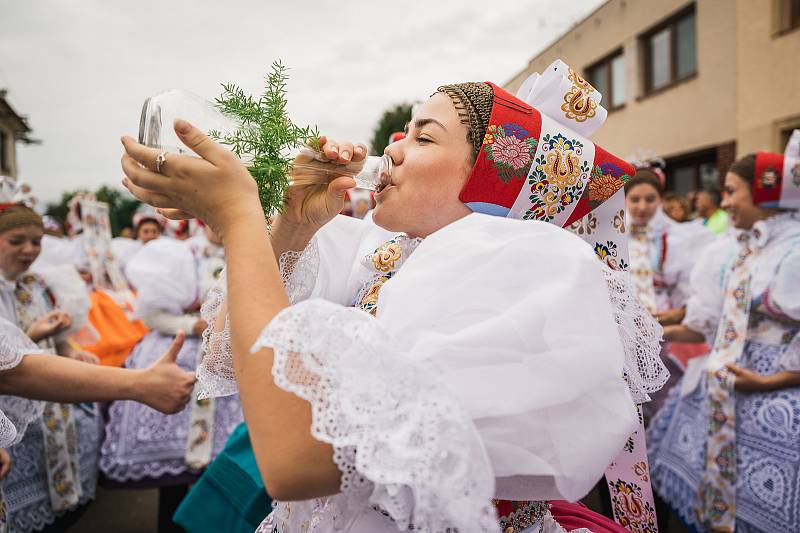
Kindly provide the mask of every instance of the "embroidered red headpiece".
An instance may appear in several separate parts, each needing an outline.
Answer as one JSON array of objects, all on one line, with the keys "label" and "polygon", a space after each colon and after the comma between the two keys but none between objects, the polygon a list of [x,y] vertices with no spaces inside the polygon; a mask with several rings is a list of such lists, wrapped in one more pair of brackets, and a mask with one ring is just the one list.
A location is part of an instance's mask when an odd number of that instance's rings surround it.
[{"label": "embroidered red headpiece", "polygon": [[752,187],[753,203],[766,208],[773,208],[796,209],[800,208],[800,130],[795,130],[788,143],[784,154],[765,152],[756,153],[754,177]]},{"label": "embroidered red headpiece", "polygon": [[[634,168],[623,160],[611,154],[566,126],[490,82],[494,97],[489,124],[470,176],[460,194],[460,199],[474,211],[494,215],[527,220],[540,220],[567,227],[598,207],[615,194],[634,173]],[[597,105],[589,96],[595,89],[570,70],[575,91],[566,93],[561,107],[567,117],[578,122],[595,116]]]}]

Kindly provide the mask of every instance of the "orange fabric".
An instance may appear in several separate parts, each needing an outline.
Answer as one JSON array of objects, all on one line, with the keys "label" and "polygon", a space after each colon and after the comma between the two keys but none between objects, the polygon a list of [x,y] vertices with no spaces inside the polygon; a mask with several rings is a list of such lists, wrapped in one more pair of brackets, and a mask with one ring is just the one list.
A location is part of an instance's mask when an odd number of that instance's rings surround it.
[{"label": "orange fabric", "polygon": [[83,348],[99,357],[102,365],[111,366],[122,366],[132,349],[150,331],[140,320],[132,321],[126,316],[125,311],[105,291],[94,291],[89,295],[92,305],[89,315],[89,320],[99,333],[100,341],[94,345],[84,346]]}]

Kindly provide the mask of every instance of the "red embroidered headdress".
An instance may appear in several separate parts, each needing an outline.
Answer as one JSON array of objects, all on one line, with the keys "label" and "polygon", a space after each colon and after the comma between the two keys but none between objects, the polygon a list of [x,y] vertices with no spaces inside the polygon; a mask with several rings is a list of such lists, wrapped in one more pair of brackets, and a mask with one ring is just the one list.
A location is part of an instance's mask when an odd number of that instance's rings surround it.
[{"label": "red embroidered headdress", "polygon": [[800,131],[795,129],[783,154],[760,152],[756,154],[754,179],[752,186],[752,195],[754,204],[767,208],[800,209]]},{"label": "red embroidered headdress", "polygon": [[[626,240],[618,237],[625,233],[623,184],[635,173],[631,165],[596,145],[587,138],[603,124],[607,111],[599,104],[602,96],[587,82],[561,61],[556,61],[542,75],[534,74],[523,83],[516,96],[491,83],[486,84],[491,90],[491,110],[482,140],[473,138],[476,160],[470,176],[460,194],[460,200],[476,212],[519,219],[545,221],[570,229],[589,242],[601,258],[614,268],[627,268]],[[474,126],[486,98],[475,97],[472,102],[460,102],[456,104],[460,114]],[[463,86],[446,86],[439,89],[457,101]]]}]

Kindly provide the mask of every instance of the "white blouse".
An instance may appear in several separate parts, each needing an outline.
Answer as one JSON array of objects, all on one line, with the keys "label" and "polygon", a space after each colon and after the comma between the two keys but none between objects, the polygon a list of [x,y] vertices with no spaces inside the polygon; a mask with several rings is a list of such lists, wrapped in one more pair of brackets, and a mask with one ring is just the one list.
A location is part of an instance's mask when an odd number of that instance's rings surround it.
[{"label": "white blouse", "polygon": [[[797,212],[777,214],[758,224],[762,230],[761,249],[752,271],[751,290],[752,296],[762,304],[766,301],[771,313],[780,315],[794,321],[800,321],[800,217]],[[705,335],[708,342],[713,343],[722,312],[724,300],[724,285],[731,266],[738,253],[737,233],[730,233],[707,248],[698,261],[691,275],[692,294],[687,305],[687,312],[683,324]],[[800,370],[800,339],[796,339],[784,355],[784,367],[788,370]]]},{"label": "white blouse", "polygon": [[[264,330],[252,350],[274,349],[273,377],[277,385],[311,402],[313,414],[312,435],[334,447],[336,462],[342,472],[342,492],[329,498],[279,504],[269,521],[280,531],[327,531],[341,527],[364,533],[402,530],[412,523],[417,531],[497,531],[492,498],[515,500],[580,499],[591,489],[639,423],[631,393],[622,376],[627,372],[638,396],[658,389],[667,377],[658,358],[660,330],[635,300],[624,300],[624,289],[609,295],[610,275],[583,240],[550,224],[471,214],[426,237],[381,290],[376,318],[349,306],[365,281],[374,275],[361,260],[393,235],[373,225],[340,216],[323,228],[303,255],[292,259],[286,287],[294,302],[311,297],[280,312]],[[208,395],[235,392],[226,332],[208,337],[211,346],[197,374]],[[635,351],[639,341],[640,359],[626,364],[626,346]],[[218,310],[223,291],[217,291],[207,307]],[[634,316],[645,330],[635,332]]]},{"label": "white blouse", "polygon": [[[28,425],[40,417],[45,403],[14,396],[0,396],[0,448],[5,448],[17,443],[21,440]],[[38,354],[43,352],[20,329],[4,318],[0,317],[0,380],[4,379],[2,373],[19,365],[25,355]]]}]

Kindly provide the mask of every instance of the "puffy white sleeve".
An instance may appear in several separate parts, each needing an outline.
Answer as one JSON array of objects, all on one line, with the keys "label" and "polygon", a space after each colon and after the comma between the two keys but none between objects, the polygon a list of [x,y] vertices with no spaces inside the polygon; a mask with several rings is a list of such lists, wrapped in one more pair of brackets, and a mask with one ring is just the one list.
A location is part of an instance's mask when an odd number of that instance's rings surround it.
[{"label": "puffy white sleeve", "polygon": [[[347,305],[357,291],[361,280],[359,259],[370,246],[372,250],[391,235],[373,224],[357,219],[340,215],[324,226],[302,251],[286,251],[279,258],[280,271],[289,300],[293,303],[301,302],[312,296]],[[224,270],[201,307],[201,315],[209,325],[203,334],[201,349],[201,362],[197,369],[198,385],[198,398],[204,398],[231,395],[237,392],[233,367],[233,356],[231,351],[229,321],[225,316],[222,328],[215,327],[226,297],[226,276]]]},{"label": "puffy white sleeve", "polygon": [[88,315],[91,308],[91,304],[86,284],[80,276],[77,269],[69,262],[61,264],[32,269],[43,278],[47,286],[54,294],[58,307],[71,315],[72,323],[69,329],[60,335],[62,337],[77,332],[89,324]]},{"label": "puffy white sleeve", "polygon": [[682,324],[693,330],[703,334],[709,344],[713,344],[718,325],[720,321],[724,302],[724,285],[727,268],[736,250],[736,244],[733,237],[720,237],[709,246],[700,254],[696,264],[690,273],[690,284],[689,295],[686,306],[686,314]]},{"label": "puffy white sleeve", "polygon": [[339,215],[319,230],[303,252],[290,251],[283,253],[279,261],[284,284],[290,301],[297,303],[310,297],[320,298],[345,305],[350,304],[353,297],[358,291],[362,282],[360,260],[363,255],[370,252],[394,235],[370,222],[343,215]]},{"label": "puffy white sleeve", "polygon": [[[7,447],[17,443],[21,440],[28,425],[40,417],[45,403],[14,396],[0,396],[0,447]],[[21,330],[6,320],[0,317],[0,379],[3,379],[2,372],[9,370],[20,364],[24,355],[43,353]]]},{"label": "puffy white sleeve", "polygon": [[[795,321],[800,320],[800,243],[795,243],[793,248],[780,263],[769,287],[765,299],[765,304],[774,312]],[[783,353],[780,364],[783,370],[800,371],[800,334],[796,334]]]},{"label": "puffy white sleeve", "polygon": [[625,443],[638,420],[630,392],[623,379],[624,354],[601,266],[583,240],[550,225],[471,215],[426,238],[399,272],[382,287],[376,319],[358,311],[313,299],[282,311],[266,328],[254,348],[271,347],[275,353],[274,382],[312,403],[312,434],[334,447],[336,462],[342,471],[342,493],[334,500],[346,524],[350,515],[379,504],[402,528],[410,522],[424,530],[497,530],[489,505],[491,496],[514,500],[577,499],[587,494]]},{"label": "puffy white sleeve", "polygon": [[691,283],[691,274],[697,258],[702,254],[705,249],[715,241],[716,236],[702,225],[697,223],[690,222],[674,224],[669,227],[667,235],[667,255],[664,266],[664,273],[666,280],[670,287],[670,303],[673,309],[683,307],[687,302],[692,292]]}]

